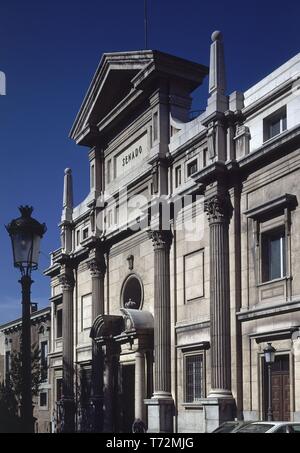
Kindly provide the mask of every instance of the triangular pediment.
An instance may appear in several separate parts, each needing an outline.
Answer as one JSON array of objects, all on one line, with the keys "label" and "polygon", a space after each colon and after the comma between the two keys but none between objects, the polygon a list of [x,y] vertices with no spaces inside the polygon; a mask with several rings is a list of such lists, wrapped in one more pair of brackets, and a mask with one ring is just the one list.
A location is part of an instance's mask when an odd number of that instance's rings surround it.
[{"label": "triangular pediment", "polygon": [[140,51],[113,53],[107,53],[103,55],[70,133],[70,137],[78,143],[85,145],[90,144],[92,136],[97,136],[99,123],[125,99],[129,97],[132,92],[143,89],[143,83],[159,71],[165,74],[171,74],[175,77],[186,78],[191,85],[191,91],[202,82],[202,80],[207,73],[207,68],[199,64],[195,63],[157,51],[145,50]]},{"label": "triangular pediment", "polygon": [[75,139],[85,127],[96,127],[97,123],[117,105],[122,99],[128,95],[132,88],[131,80],[150,62],[153,56],[151,51],[144,51],[140,52],[136,52],[108,53],[103,55],[74,124],[70,136]]}]

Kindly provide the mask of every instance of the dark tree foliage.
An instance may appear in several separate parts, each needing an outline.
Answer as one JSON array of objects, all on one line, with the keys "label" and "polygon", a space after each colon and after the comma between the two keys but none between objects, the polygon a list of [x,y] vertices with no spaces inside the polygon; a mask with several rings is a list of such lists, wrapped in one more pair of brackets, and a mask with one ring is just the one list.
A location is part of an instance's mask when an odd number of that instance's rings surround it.
[{"label": "dark tree foliage", "polygon": [[[22,370],[21,353],[14,351],[11,356],[11,365],[9,374],[6,377],[5,383],[0,383],[0,433],[21,432],[22,428],[19,416],[19,409],[21,402]],[[38,396],[39,387],[42,381],[43,370],[41,369],[40,358],[41,354],[39,349],[36,346],[32,351],[31,356],[32,378],[32,396]]]}]

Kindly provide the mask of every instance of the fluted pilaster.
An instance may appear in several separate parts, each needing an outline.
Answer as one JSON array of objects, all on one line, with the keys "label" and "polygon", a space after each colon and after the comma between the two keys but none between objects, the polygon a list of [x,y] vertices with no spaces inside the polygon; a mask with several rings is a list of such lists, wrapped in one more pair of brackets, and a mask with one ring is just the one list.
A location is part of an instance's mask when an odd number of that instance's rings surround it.
[{"label": "fluted pilaster", "polygon": [[142,351],[137,351],[135,354],[135,420],[139,419],[145,421],[145,408],[144,404],[145,394],[145,353]]},{"label": "fluted pilaster", "polygon": [[74,364],[73,353],[74,349],[73,334],[73,299],[74,283],[73,270],[67,266],[63,266],[61,273],[60,280],[63,297],[63,351],[63,393],[62,397],[63,409],[63,432],[73,432],[75,427],[74,412]]},{"label": "fluted pilaster", "polygon": [[154,317],[155,321],[154,326],[154,340],[155,362],[154,397],[171,397],[171,346],[170,323],[170,258],[169,258],[172,235],[170,231],[160,231],[151,231],[150,236],[153,242],[154,250]]},{"label": "fluted pilaster", "polygon": [[211,332],[211,383],[212,389],[209,396],[231,396],[231,356],[230,333],[230,299],[229,276],[229,223],[232,212],[231,204],[228,196],[223,192],[208,199],[205,203],[205,207],[208,217],[210,229],[210,302]]},{"label": "fluted pilaster", "polygon": [[92,323],[96,319],[97,315],[104,314],[104,280],[106,271],[106,267],[105,260],[103,255],[99,256],[101,257],[91,259],[88,263],[88,266],[90,270],[92,281]]},{"label": "fluted pilaster", "polygon": [[[91,397],[90,402],[93,409],[92,431],[97,432],[101,432],[103,428],[103,380],[104,360],[102,348],[94,340],[92,347],[92,376]],[[104,314],[104,282],[106,270],[106,266],[103,253],[94,252],[94,257],[89,261],[88,266],[90,270],[92,282],[92,324],[98,315]]]}]

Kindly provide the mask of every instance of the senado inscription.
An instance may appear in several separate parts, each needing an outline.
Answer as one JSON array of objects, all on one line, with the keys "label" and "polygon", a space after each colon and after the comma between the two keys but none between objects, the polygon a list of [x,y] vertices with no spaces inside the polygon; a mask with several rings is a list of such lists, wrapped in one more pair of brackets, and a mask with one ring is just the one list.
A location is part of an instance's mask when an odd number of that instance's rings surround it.
[{"label": "senado inscription", "polygon": [[135,150],[133,150],[125,156],[122,159],[122,166],[124,167],[129,163],[135,159],[140,155],[141,155],[143,150],[142,151],[142,146],[137,147],[139,148],[135,148]]}]

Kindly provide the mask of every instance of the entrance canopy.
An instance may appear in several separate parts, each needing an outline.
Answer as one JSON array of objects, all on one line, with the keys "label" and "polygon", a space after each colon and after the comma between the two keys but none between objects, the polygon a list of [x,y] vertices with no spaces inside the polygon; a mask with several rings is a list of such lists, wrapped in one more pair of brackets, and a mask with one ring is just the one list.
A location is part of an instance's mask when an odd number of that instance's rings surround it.
[{"label": "entrance canopy", "polygon": [[153,316],[150,312],[132,309],[120,308],[122,316],[114,315],[100,315],[95,319],[90,332],[90,337],[98,343],[104,343],[108,340],[117,340],[119,341],[123,339],[126,341],[130,338],[145,336],[153,336],[154,324],[154,320]]}]

